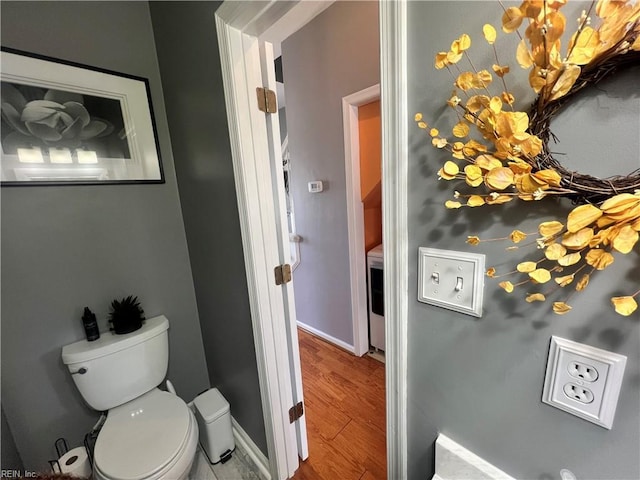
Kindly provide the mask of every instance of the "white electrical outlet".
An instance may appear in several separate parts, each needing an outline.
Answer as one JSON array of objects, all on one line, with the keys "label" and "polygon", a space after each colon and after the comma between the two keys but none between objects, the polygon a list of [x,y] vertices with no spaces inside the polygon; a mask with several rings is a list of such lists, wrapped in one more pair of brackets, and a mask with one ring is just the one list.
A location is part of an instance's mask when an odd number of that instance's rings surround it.
[{"label": "white electrical outlet", "polygon": [[551,341],[542,398],[543,402],[611,430],[626,363],[625,356],[554,336]]}]

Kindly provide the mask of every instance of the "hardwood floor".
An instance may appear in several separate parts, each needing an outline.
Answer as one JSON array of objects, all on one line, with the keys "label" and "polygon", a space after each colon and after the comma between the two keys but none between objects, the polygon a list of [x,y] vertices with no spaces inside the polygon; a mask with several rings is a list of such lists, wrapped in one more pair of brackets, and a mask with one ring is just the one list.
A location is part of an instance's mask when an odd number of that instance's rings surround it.
[{"label": "hardwood floor", "polygon": [[359,358],[332,345],[298,328],[310,456],[295,473],[293,480],[386,480],[385,365],[369,356]]}]

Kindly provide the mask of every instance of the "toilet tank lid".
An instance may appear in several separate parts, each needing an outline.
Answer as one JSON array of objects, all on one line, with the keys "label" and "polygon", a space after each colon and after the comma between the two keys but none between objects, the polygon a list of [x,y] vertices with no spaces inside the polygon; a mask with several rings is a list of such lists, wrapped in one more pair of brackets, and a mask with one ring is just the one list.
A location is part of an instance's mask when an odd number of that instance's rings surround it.
[{"label": "toilet tank lid", "polygon": [[63,363],[67,365],[91,360],[108,355],[133,346],[156,336],[167,330],[169,326],[168,319],[163,315],[162,315],[145,320],[141,328],[134,332],[128,334],[120,335],[110,332],[102,333],[100,339],[90,342],[86,340],[79,341],[69,345],[64,346],[62,350],[62,357]]}]

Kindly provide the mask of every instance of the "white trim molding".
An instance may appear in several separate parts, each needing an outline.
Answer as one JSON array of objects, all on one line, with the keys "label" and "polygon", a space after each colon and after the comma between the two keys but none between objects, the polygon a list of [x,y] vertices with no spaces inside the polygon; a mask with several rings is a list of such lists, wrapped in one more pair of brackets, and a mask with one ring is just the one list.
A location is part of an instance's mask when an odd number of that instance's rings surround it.
[{"label": "white trim molding", "polygon": [[368,88],[344,97],[342,102],[345,155],[346,195],[347,205],[351,295],[353,336],[353,353],[358,356],[364,355],[369,348],[366,279],[366,269],[364,219],[363,205],[361,197],[360,178],[359,126],[358,107],[374,101],[380,99],[380,85],[376,84]]},{"label": "white trim molding", "polygon": [[298,320],[297,325],[303,330],[325,340],[330,343],[336,346],[355,355],[354,346],[347,343],[341,340],[327,334],[317,329]]},{"label": "white trim molding", "polygon": [[383,242],[385,264],[384,273],[385,295],[387,432],[387,478],[397,480],[407,480],[407,333],[408,311],[408,149],[407,62],[407,0],[380,1],[380,18],[382,141]]},{"label": "white trim molding", "polygon": [[291,476],[297,467],[298,461],[294,427],[289,423],[288,414],[292,393],[288,350],[285,333],[277,326],[284,322],[284,303],[281,292],[273,281],[273,267],[279,264],[275,208],[272,189],[266,123],[255,106],[255,87],[261,84],[259,44],[257,38],[243,32],[255,27],[256,19],[278,10],[277,1],[265,2],[225,2],[216,12],[216,20],[236,188],[252,322],[269,462],[269,468],[272,478],[282,480]]},{"label": "white trim molding", "polygon": [[231,419],[232,423],[232,430],[235,442],[245,452],[254,464],[259,473],[262,480],[271,480],[271,476],[269,472],[269,462],[266,457],[232,415]]}]

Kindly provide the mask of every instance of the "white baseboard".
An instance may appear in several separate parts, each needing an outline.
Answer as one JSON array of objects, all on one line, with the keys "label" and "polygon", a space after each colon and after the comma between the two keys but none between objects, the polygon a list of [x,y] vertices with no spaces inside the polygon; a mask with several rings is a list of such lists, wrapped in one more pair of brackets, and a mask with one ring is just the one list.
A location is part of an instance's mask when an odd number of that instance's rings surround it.
[{"label": "white baseboard", "polygon": [[267,458],[240,425],[233,417],[231,417],[233,434],[235,442],[247,453],[247,455],[255,465],[260,475],[263,480],[271,480],[271,476],[269,470],[269,463]]},{"label": "white baseboard", "polygon": [[301,322],[302,321],[297,321],[297,325],[302,329],[331,343],[355,355],[355,350],[354,346],[347,343],[341,340],[331,336],[323,332]]}]

